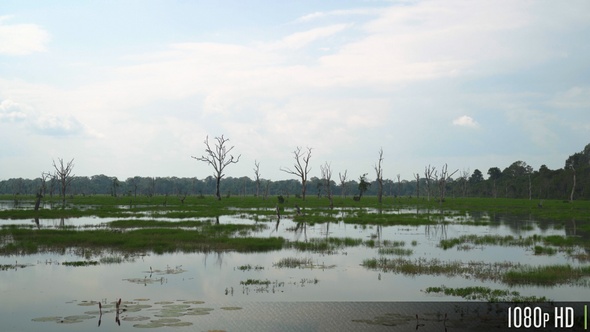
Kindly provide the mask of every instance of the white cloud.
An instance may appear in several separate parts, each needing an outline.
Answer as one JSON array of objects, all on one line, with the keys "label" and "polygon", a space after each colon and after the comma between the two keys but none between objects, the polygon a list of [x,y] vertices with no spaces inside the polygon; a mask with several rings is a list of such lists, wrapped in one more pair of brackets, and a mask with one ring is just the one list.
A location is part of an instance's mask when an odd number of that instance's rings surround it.
[{"label": "white cloud", "polygon": [[274,45],[280,48],[295,49],[299,49],[306,46],[311,43],[319,39],[325,38],[331,36],[340,32],[346,29],[351,25],[347,24],[337,24],[329,26],[317,28],[301,32],[294,33],[282,39],[279,43]]},{"label": "white cloud", "polygon": [[20,105],[16,103],[9,99],[4,99],[0,104],[0,122],[15,122],[25,120],[27,116],[23,111]]},{"label": "white cloud", "polygon": [[51,114],[47,115],[41,115],[32,124],[35,131],[43,135],[62,137],[63,136],[77,136],[84,133],[84,127],[74,116],[61,116]]},{"label": "white cloud", "polygon": [[49,33],[37,25],[33,24],[6,24],[3,22],[11,18],[10,16],[0,16],[0,54],[15,55],[26,55],[35,52],[41,52],[46,51],[46,45],[50,39]]},{"label": "white cloud", "polygon": [[465,115],[464,115],[457,118],[452,121],[452,124],[456,126],[472,128],[477,128],[479,127],[479,123],[475,121],[472,117]]},{"label": "white cloud", "polygon": [[578,109],[583,108],[590,109],[590,86],[576,86],[564,92],[558,93],[550,102],[551,105],[557,108],[564,109]]}]

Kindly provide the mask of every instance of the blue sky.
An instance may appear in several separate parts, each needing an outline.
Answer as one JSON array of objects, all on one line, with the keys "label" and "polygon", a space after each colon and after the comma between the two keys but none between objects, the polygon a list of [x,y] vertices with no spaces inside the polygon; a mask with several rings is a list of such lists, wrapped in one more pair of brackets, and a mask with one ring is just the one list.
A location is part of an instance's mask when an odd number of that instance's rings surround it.
[{"label": "blue sky", "polygon": [[590,139],[590,1],[523,1],[97,1],[8,1],[1,3],[0,18],[0,180],[15,177],[34,178],[51,169],[53,158],[75,159],[75,175],[150,176],[206,177],[212,173],[208,166],[191,158],[204,154],[204,138],[225,135],[242,159],[226,169],[227,176],[253,176],[254,161],[259,160],[262,178],[283,179],[294,178],[278,169],[292,166],[295,147],[313,147],[310,176],[320,176],[320,165],[329,161],[336,176],[347,169],[350,179],[365,173],[374,178],[379,149],[384,148],[384,178],[413,179],[413,173],[423,173],[426,165],[472,172],[479,168],[485,175],[490,167],[504,168],[521,159],[537,170],[543,163],[552,169],[561,168],[568,156],[583,149]]}]

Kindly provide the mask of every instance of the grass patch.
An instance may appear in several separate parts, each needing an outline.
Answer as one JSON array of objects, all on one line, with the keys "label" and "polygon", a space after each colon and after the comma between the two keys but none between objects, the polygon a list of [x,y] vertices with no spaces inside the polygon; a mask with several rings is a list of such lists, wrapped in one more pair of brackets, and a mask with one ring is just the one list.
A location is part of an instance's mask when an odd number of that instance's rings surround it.
[{"label": "grass patch", "polygon": [[302,258],[290,257],[286,257],[281,259],[276,263],[273,263],[273,267],[274,266],[278,268],[303,268],[313,266],[311,258]]},{"label": "grass patch", "polygon": [[414,253],[412,249],[408,249],[395,247],[382,247],[378,249],[378,253],[381,255],[389,255],[406,256],[410,256]]},{"label": "grass patch", "polygon": [[493,302],[546,302],[550,301],[546,297],[526,296],[521,296],[519,292],[515,291],[495,289],[479,286],[460,288],[451,288],[444,286],[438,287],[427,287],[424,292],[428,294],[441,294],[447,296],[457,296],[469,300]]},{"label": "grass patch", "polygon": [[582,279],[590,277],[590,266],[578,267],[574,267],[570,265],[550,265],[548,266],[538,266],[534,267],[530,266],[525,266],[508,271],[502,276],[502,281],[510,285],[528,285],[551,286],[563,284],[581,283],[585,284],[589,283]]},{"label": "grass patch", "polygon": [[468,278],[472,278],[480,280],[499,280],[503,274],[516,264],[509,262],[496,263],[474,262],[464,263],[460,261],[443,261],[436,259],[431,259],[419,258],[412,260],[400,257],[391,259],[382,257],[363,260],[361,265],[366,268],[386,272],[391,272],[414,276],[419,275],[443,275],[449,277],[454,277],[458,276]]},{"label": "grass patch", "polygon": [[271,281],[267,279],[266,280],[254,279],[248,279],[245,281],[240,281],[240,284],[245,286],[254,285],[260,285],[267,286],[271,284]]},{"label": "grass patch", "polygon": [[212,225],[203,228],[199,231],[193,230],[158,228],[138,229],[125,232],[116,232],[101,229],[84,231],[43,229],[36,230],[13,228],[0,230],[0,238],[7,237],[13,240],[0,248],[0,254],[8,255],[13,254],[32,254],[40,252],[63,252],[69,248],[102,249],[111,249],[126,252],[140,252],[151,251],[158,254],[168,252],[205,252],[215,250],[233,250],[242,252],[279,250],[283,248],[285,241],[280,237],[265,238],[249,237],[245,238],[232,236],[240,225]]},{"label": "grass patch", "polygon": [[85,266],[94,266],[99,264],[99,262],[97,261],[74,261],[70,262],[67,261],[60,264],[68,266],[78,267]]}]

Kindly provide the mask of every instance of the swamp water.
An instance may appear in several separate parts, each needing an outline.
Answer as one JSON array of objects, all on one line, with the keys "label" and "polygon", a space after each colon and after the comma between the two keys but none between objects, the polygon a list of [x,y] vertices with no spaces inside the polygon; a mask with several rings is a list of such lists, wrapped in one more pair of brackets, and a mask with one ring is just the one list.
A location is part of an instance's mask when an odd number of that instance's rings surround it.
[{"label": "swamp water", "polygon": [[[99,256],[85,257],[79,250],[58,254],[44,254],[0,257],[0,320],[3,331],[75,331],[96,328],[124,330],[166,326],[175,330],[307,330],[306,321],[313,330],[323,330],[321,321],[346,317],[341,330],[360,330],[368,326],[372,329],[384,324],[366,325],[366,321],[382,315],[384,310],[378,303],[406,301],[466,301],[461,297],[425,292],[428,287],[464,288],[480,286],[561,301],[582,301],[590,299],[590,289],[585,278],[573,283],[545,286],[525,284],[509,285],[491,275],[483,278],[470,270],[460,270],[452,272],[415,273],[363,266],[367,259],[404,260],[425,266],[434,262],[460,262],[464,265],[506,263],[536,266],[559,265],[585,266],[585,262],[570,252],[558,251],[550,255],[536,253],[532,246],[464,243],[444,250],[440,241],[471,235],[510,236],[516,239],[537,236],[579,236],[572,233],[572,226],[507,217],[461,216],[445,217],[445,224],[410,226],[370,226],[339,223],[298,225],[288,218],[279,222],[257,222],[265,228],[250,234],[257,237],[280,236],[291,242],[326,244],[302,250],[295,247],[263,253],[243,253],[228,251],[201,253],[148,254],[124,256],[119,253],[104,252]],[[81,230],[104,227],[116,218],[85,217],[60,220],[39,220],[39,228],[77,227]],[[414,314],[392,318],[389,325],[407,326],[415,323]],[[256,223],[246,217],[220,216],[220,224]],[[35,225],[31,220],[3,220],[2,225]],[[96,261],[97,265],[69,266],[64,262]],[[474,225],[473,221],[483,219],[490,221],[484,225]],[[117,311],[115,301],[123,299]],[[361,301],[373,304],[358,305]],[[172,222],[176,219],[158,219]],[[279,319],[272,319],[273,312]]]}]

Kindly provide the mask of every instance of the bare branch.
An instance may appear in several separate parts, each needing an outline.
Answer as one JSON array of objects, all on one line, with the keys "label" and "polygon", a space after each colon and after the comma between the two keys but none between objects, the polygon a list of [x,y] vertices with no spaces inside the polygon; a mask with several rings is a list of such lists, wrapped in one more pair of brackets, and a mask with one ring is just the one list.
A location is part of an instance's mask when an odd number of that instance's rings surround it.
[{"label": "bare branch", "polygon": [[309,162],[311,156],[312,148],[307,147],[307,153],[301,152],[301,147],[297,147],[295,151],[293,151],[295,160],[294,166],[294,170],[289,168],[285,168],[281,167],[280,170],[287,173],[297,176],[301,178],[302,186],[302,198],[305,199],[306,187],[307,178],[310,171]]},{"label": "bare branch", "polygon": [[66,192],[67,188],[73,180],[75,175],[71,175],[74,165],[73,163],[74,159],[73,159],[65,165],[63,159],[59,158],[58,157],[59,167],[53,159],[53,166],[56,171],[55,175],[61,185],[62,207],[65,208],[65,200]]},{"label": "bare branch", "polygon": [[223,172],[226,166],[234,163],[238,163],[241,155],[236,158],[229,153],[233,150],[234,146],[227,148],[225,143],[230,141],[222,136],[220,137],[215,137],[216,143],[214,148],[211,148],[207,135],[204,142],[206,146],[205,150],[206,154],[200,157],[190,156],[194,159],[205,162],[213,167],[214,171],[214,176],[217,182],[216,195],[219,200],[221,199],[219,188],[220,181],[225,175]]}]

